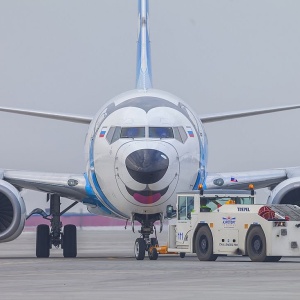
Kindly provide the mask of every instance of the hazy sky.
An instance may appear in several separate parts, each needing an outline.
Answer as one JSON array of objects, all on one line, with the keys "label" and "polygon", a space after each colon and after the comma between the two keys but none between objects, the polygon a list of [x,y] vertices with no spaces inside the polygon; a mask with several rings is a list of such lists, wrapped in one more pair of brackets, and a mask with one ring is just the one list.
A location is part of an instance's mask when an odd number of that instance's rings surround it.
[{"label": "hazy sky", "polygon": [[[300,0],[205,0],[150,0],[150,25],[154,87],[173,93],[187,102],[200,114],[213,113],[300,103]],[[42,0],[0,0],[0,105],[49,111],[89,115],[94,115],[103,104],[114,96],[135,87],[135,73],[137,26],[137,0]],[[239,171],[300,165],[299,148],[300,110],[205,125],[209,141],[209,171]],[[7,168],[43,171],[83,173],[85,169],[83,146],[87,126],[52,120],[0,113],[0,167]]]}]

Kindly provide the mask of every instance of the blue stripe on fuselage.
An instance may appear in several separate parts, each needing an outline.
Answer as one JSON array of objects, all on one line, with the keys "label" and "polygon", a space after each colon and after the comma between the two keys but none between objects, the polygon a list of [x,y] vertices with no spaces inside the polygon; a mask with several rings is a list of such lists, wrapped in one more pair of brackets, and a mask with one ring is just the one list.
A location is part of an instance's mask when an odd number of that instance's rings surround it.
[{"label": "blue stripe on fuselage", "polygon": [[105,206],[114,214],[118,215],[125,218],[129,218],[126,216],[117,209],[112,205],[104,194],[99,184],[94,170],[95,170],[94,161],[94,140],[96,135],[95,134],[91,141],[90,148],[90,169],[92,180],[97,192],[101,198],[100,201],[102,200],[104,205]]},{"label": "blue stripe on fuselage", "polygon": [[200,137],[200,140],[199,138],[200,148],[200,169],[197,176],[196,181],[194,185],[193,190],[197,190],[200,183],[203,185],[203,189],[206,189],[206,179],[207,155],[207,146],[208,148],[207,138],[204,132],[203,140],[203,144]]},{"label": "blue stripe on fuselage", "polygon": [[98,207],[104,211],[107,214],[111,215],[113,213],[105,207],[99,200],[95,194],[89,181],[86,173],[84,173],[84,177],[86,181],[86,183],[85,190],[88,197],[82,200],[83,203],[88,205],[88,204],[97,206]]}]

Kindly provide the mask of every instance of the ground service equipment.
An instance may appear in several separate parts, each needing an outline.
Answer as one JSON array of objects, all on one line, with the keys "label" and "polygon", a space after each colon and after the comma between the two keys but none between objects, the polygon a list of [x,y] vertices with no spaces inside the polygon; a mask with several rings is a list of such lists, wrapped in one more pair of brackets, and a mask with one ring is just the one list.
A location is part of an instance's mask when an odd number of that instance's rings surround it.
[{"label": "ground service equipment", "polygon": [[[214,261],[219,256],[230,255],[240,255],[249,256],[252,261],[279,261],[282,256],[300,256],[300,207],[288,204],[269,205],[261,204],[254,204],[254,191],[218,190],[202,190],[183,193],[179,193],[177,197],[176,220],[170,220],[168,232],[168,247],[156,247],[157,253],[180,253],[181,258],[187,253],[196,253],[200,261]],[[170,216],[175,214],[173,207],[169,206],[166,213]]]}]

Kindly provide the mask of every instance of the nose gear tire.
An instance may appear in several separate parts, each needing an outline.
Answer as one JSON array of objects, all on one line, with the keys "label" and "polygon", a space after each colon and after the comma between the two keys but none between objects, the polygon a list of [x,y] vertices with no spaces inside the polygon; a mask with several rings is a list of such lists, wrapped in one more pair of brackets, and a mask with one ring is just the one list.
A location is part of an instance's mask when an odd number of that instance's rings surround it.
[{"label": "nose gear tire", "polygon": [[158,253],[156,248],[150,248],[148,252],[148,256],[150,260],[157,260],[158,258]]},{"label": "nose gear tire", "polygon": [[135,256],[136,260],[144,260],[145,256],[146,246],[146,244],[143,238],[137,238],[135,242],[134,251]]}]

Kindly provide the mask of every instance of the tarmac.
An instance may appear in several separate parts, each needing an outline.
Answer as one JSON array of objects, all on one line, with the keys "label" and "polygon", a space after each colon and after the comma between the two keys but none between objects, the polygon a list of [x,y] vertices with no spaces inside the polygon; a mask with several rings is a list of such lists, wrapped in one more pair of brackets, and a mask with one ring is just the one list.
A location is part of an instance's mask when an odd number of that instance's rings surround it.
[{"label": "tarmac", "polygon": [[[132,233],[131,229],[109,229],[105,228],[101,230],[78,230],[78,258],[62,258],[62,249],[51,249],[51,258],[43,259],[35,257],[35,232],[23,232],[19,238],[11,242],[0,244],[0,299],[73,299],[141,299],[145,300],[152,299],[244,299],[300,299],[300,258],[284,258],[276,263],[253,263],[246,257],[219,257],[216,262],[200,262],[195,255],[188,255],[183,259],[176,255],[160,255],[157,261],[150,261],[147,256],[144,261],[136,261],[133,254],[133,247],[135,239],[139,237],[138,233]],[[163,231],[158,237],[162,246],[167,238],[167,232]]]}]

